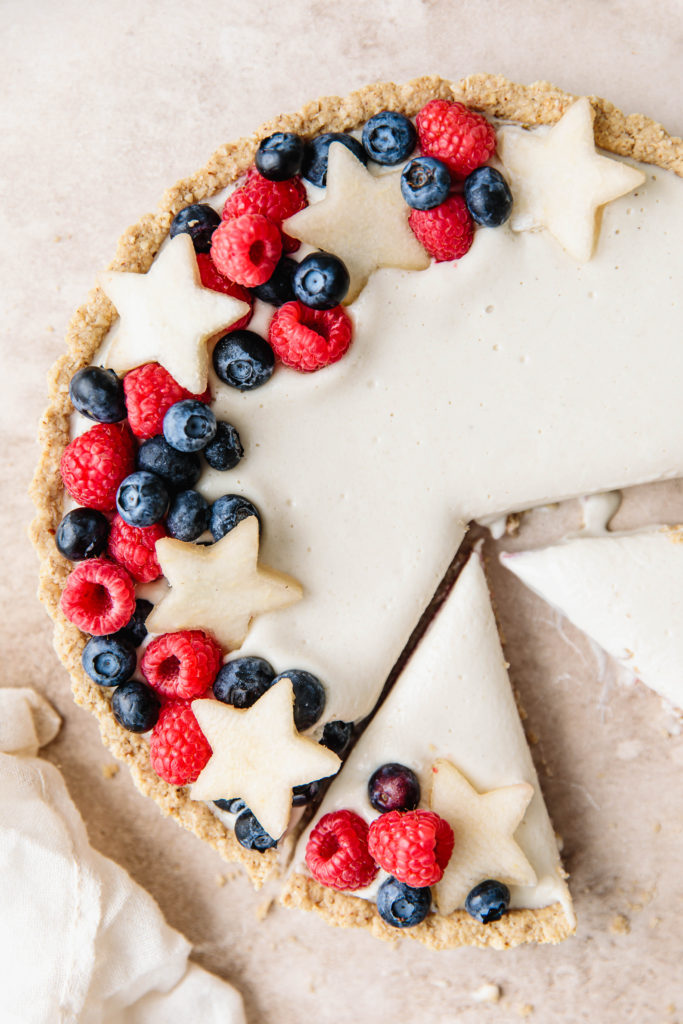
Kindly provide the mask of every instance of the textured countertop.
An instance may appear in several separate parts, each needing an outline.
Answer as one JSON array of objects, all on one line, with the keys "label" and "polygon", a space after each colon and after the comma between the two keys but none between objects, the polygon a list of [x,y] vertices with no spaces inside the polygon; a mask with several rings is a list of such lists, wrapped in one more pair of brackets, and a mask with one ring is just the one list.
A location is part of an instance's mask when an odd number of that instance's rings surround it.
[{"label": "textured countertop", "polygon": [[[168,919],[195,943],[197,959],[242,988],[252,1024],[333,1024],[394,1019],[402,1024],[534,1020],[547,1024],[683,1021],[681,848],[683,844],[683,745],[677,721],[645,687],[624,687],[583,638],[568,626],[561,630],[546,606],[494,565],[492,579],[513,679],[527,713],[526,725],[552,819],[561,836],[580,923],[577,936],[558,948],[433,953],[407,941],[394,950],[361,933],[332,930],[313,916],[266,907],[268,893],[253,894],[245,878],[146,802],[100,744],[96,723],[71,703],[67,677],[52,650],[50,623],[35,598],[37,567],[25,531],[32,510],[26,493],[37,454],[35,428],[46,399],[45,373],[60,352],[67,321],[111,256],[121,230],[154,207],[167,185],[201,165],[220,143],[245,133],[267,118],[325,93],[343,94],[367,82],[436,73],[455,79],[476,71],[498,72],[523,83],[547,78],[566,90],[603,95],[625,110],[646,113],[681,135],[680,68],[683,16],[677,0],[602,0],[460,2],[403,0],[265,3],[205,0],[200,6],[177,2],[2,0],[0,41],[0,201],[3,296],[0,422],[2,429],[0,528],[3,549],[0,685],[34,685],[51,699],[64,718],[63,732],[46,754],[61,767],[95,846],[127,868],[157,899]],[[683,488],[673,484],[636,491],[622,511],[625,521],[683,520]],[[557,530],[561,513],[535,514],[528,530]],[[479,1002],[474,993],[490,982],[498,1002]]]}]

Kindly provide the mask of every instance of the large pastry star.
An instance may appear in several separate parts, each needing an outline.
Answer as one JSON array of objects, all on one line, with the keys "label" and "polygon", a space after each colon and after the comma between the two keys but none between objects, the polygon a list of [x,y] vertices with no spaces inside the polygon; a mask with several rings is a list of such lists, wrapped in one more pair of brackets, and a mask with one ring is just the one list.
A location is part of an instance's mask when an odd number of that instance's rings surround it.
[{"label": "large pastry star", "polygon": [[191,789],[191,798],[198,800],[224,799],[227,794],[242,798],[264,829],[277,840],[287,828],[292,806],[292,788],[335,775],[342,762],[332,751],[297,732],[293,719],[294,693],[291,681],[284,677],[263,694],[250,709],[240,710],[215,700],[201,699],[192,702],[192,710],[212,749],[212,756]]},{"label": "large pastry star", "polygon": [[159,362],[180,385],[193,393],[201,393],[207,388],[209,363],[207,339],[228,328],[249,311],[245,302],[202,286],[193,244],[188,233],[180,233],[168,242],[145,274],[109,271],[101,275],[100,282],[105,293],[115,306],[120,318],[107,358],[108,365],[120,374],[148,362]]},{"label": "large pastry star", "polygon": [[409,208],[401,195],[399,171],[374,175],[342,144],[334,143],[329,147],[326,194],[324,199],[308,207],[283,222],[287,234],[335,255],[343,261],[350,275],[350,288],[344,301],[347,305],[356,298],[373,271],[381,267],[392,267],[415,270],[425,269],[431,260],[412,232],[408,224]]},{"label": "large pastry star", "polygon": [[546,227],[567,251],[581,263],[589,260],[593,252],[596,230],[596,215],[599,207],[627,193],[645,181],[645,175],[635,167],[600,155],[596,152],[593,128],[594,111],[588,98],[584,97],[573,104],[554,127],[547,133],[530,132],[516,127],[505,127],[498,133],[498,153],[506,171],[514,199],[510,223],[513,230],[520,231]]},{"label": "large pastry star", "polygon": [[160,633],[192,628],[204,629],[212,633],[223,648],[230,651],[240,647],[253,617],[259,614],[288,606],[301,599],[303,591],[299,583],[293,578],[258,564],[259,526],[256,516],[248,516],[213,545],[204,546],[169,538],[157,540],[156,553],[163,573],[172,587],[148,616],[147,627],[151,632]]},{"label": "large pastry star", "polygon": [[464,905],[467,895],[475,885],[487,879],[495,879],[509,885],[535,885],[537,875],[513,836],[535,791],[529,783],[521,783],[479,794],[459,771],[446,759],[438,759],[433,766],[434,777],[430,803],[431,808],[451,825],[455,838],[453,854],[436,889],[436,901],[440,912],[446,916]]}]

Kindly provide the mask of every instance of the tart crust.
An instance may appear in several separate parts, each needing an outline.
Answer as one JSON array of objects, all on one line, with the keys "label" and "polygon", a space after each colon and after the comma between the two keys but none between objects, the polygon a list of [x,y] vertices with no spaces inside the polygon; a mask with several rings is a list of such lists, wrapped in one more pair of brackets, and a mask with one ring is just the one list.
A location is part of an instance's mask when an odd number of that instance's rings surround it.
[{"label": "tart crust", "polygon": [[435,950],[440,950],[466,946],[486,947],[505,949],[528,943],[559,943],[576,931],[560,903],[537,909],[511,909],[500,920],[485,925],[476,921],[464,910],[456,910],[450,915],[430,914],[419,924],[401,931],[385,923],[381,917],[374,902],[358,897],[349,896],[325,887],[312,878],[296,872],[289,878],[281,895],[283,905],[309,911],[315,911],[333,926],[362,928],[368,930],[375,936],[393,944],[400,938],[411,938]]},{"label": "tart crust", "polygon": [[[87,638],[60,612],[59,599],[72,565],[59,553],[53,540],[62,515],[63,489],[59,468],[61,455],[69,440],[70,415],[69,382],[76,371],[89,364],[116,318],[115,309],[98,286],[77,310],[67,330],[67,351],[56,361],[49,378],[49,403],[40,425],[41,456],[30,491],[37,510],[29,531],[40,560],[39,596],[54,622],[54,648],[71,675],[74,700],[97,716],[103,741],[115,756],[126,763],[140,792],[154,799],[161,810],[215,848],[226,861],[242,863],[257,888],[278,868],[276,850],[258,854],[245,850],[205,805],[191,800],[187,789],[173,787],[156,776],[149,762],[148,744],[140,737],[123,730],[114,719],[104,692],[83,671],[79,660]],[[146,273],[169,230],[172,218],[182,207],[211,198],[242,175],[253,162],[259,140],[277,131],[292,131],[309,138],[321,132],[352,130],[381,110],[392,109],[413,117],[428,100],[439,98],[458,100],[489,115],[529,125],[555,124],[576,98],[543,81],[523,87],[500,76],[477,74],[455,83],[435,76],[425,76],[402,85],[380,83],[359,89],[345,98],[327,97],[308,103],[298,113],[282,115],[266,123],[249,136],[221,146],[202,169],[173,186],[164,195],[156,213],[145,215],[121,236],[110,270]],[[286,905],[316,910],[332,924],[368,928],[376,935],[391,940],[406,934],[436,949],[475,944],[506,948],[526,942],[559,942],[573,930],[559,904],[538,910],[513,910],[497,923],[482,927],[460,910],[446,918],[436,915],[402,934],[384,924],[372,903],[329,890],[303,875],[292,876],[281,898]],[[625,115],[602,98],[589,97],[596,113],[594,127],[597,144],[608,151],[665,168],[683,176],[683,140],[670,136],[661,125],[640,114]]]}]

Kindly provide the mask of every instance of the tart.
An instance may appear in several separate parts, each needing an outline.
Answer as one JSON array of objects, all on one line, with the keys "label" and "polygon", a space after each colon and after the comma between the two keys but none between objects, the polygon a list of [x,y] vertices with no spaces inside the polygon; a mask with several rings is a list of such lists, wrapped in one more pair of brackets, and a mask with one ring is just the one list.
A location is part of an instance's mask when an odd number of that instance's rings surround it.
[{"label": "tart", "polygon": [[[230,812],[243,793],[218,791],[219,780],[236,784],[250,765],[250,801],[279,835],[291,797],[314,798],[318,781],[336,774],[351,731],[375,710],[386,680],[465,536],[468,523],[566,497],[683,474],[683,419],[676,382],[683,357],[677,344],[683,145],[646,117],[625,116],[603,100],[570,97],[544,82],[525,88],[491,76],[473,76],[457,84],[429,77],[400,86],[373,85],[347,97],[322,99],[218,150],[204,169],[167,191],[159,209],[123,234],[115,260],[70,324],[67,353],[56,364],[41,433],[43,452],[32,489],[38,512],[31,531],[41,562],[40,595],[55,622],[55,647],[72,677],[76,700],[97,714],[105,744],[129,765],[141,792],[261,883],[276,866],[275,843],[249,823],[247,849]],[[106,636],[128,626],[136,595],[155,604],[140,667],[160,706],[139,720],[142,735],[118,724],[106,689],[82,668],[97,659],[82,630],[90,621],[73,610],[99,587],[118,614],[88,631]],[[109,466],[115,466],[118,515],[103,556],[73,565],[54,544],[66,510],[63,478],[75,500],[106,516],[113,510]],[[273,282],[281,253],[295,252],[300,243],[332,254],[334,307],[284,302]],[[386,110],[418,121],[423,152],[435,154],[414,173],[368,160],[357,134]],[[73,414],[73,378],[92,362],[124,375],[127,415],[141,447],[116,420],[91,427]],[[295,175],[279,193],[277,216],[268,205],[254,176],[253,160],[276,132],[309,140],[308,187]],[[237,372],[230,341],[252,314],[251,330],[265,328],[278,365],[256,360],[259,392],[225,376]],[[148,469],[151,463],[191,490],[196,438],[203,433],[220,445],[201,471],[197,498],[184,500],[162,525],[170,493]],[[484,167],[486,187],[502,179],[513,205],[498,225],[467,191],[471,176]],[[237,660],[250,664],[249,698],[208,700],[206,669],[225,657],[226,694],[238,675]],[[474,938],[447,914],[440,944],[522,941],[513,917]],[[197,203],[223,213],[207,247],[184,212]],[[550,912],[551,925],[524,933],[538,941],[566,935],[569,914]],[[302,294],[326,280],[330,265],[318,258]],[[270,760],[262,729],[275,732],[286,764]],[[206,549],[187,519],[211,527],[214,544]],[[221,760],[236,735],[244,757]],[[320,155],[321,133],[344,133],[331,141]],[[100,467],[84,483],[83,462]],[[536,775],[525,780],[540,801]],[[640,166],[597,152],[594,145]]]}]

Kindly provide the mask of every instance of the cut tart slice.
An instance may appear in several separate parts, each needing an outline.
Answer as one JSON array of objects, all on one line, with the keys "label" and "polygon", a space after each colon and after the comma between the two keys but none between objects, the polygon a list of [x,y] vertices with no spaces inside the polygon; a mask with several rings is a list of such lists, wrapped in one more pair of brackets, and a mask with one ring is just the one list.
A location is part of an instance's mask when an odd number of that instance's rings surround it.
[{"label": "cut tart slice", "polygon": [[[574,916],[557,845],[515,703],[479,556],[472,553],[446,600],[387,697],[348,758],[340,775],[333,781],[316,816],[298,845],[292,874],[283,897],[286,905],[316,910],[335,925],[365,927],[384,939],[406,934],[434,948],[471,945],[507,947],[526,942],[557,942],[574,932]],[[418,850],[411,862],[412,816],[430,814],[450,826],[452,854],[443,856],[428,900],[420,880],[430,850]],[[356,815],[369,829],[369,853],[388,870],[355,878],[337,850],[347,849],[343,815]],[[319,843],[320,833],[334,831],[337,822],[337,842]],[[427,816],[413,821],[417,831],[431,827]],[[509,892],[509,909],[500,915],[506,904],[505,887]],[[366,884],[351,891],[357,880]],[[437,831],[436,860],[440,857]]]},{"label": "cut tart slice", "polygon": [[683,612],[683,526],[649,529],[619,536],[579,537],[542,549],[500,554],[502,564],[597,643],[635,677],[677,707],[683,709],[683,631],[681,627]]}]

